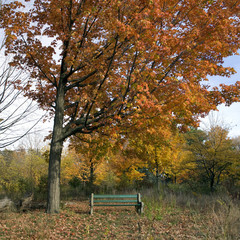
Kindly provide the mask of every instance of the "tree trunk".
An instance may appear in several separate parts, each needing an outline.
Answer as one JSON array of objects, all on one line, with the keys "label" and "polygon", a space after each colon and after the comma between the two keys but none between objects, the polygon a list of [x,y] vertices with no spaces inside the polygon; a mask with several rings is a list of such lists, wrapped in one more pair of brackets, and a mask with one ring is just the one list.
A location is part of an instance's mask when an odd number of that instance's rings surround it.
[{"label": "tree trunk", "polygon": [[159,179],[160,175],[159,177],[159,171],[157,166],[156,171],[156,175],[157,189],[158,193],[160,190],[160,183]]},{"label": "tree trunk", "polygon": [[214,190],[215,179],[215,175],[212,175],[210,181],[210,191],[213,192]]},{"label": "tree trunk", "polygon": [[159,193],[160,189],[160,182],[159,179],[160,181],[159,176],[160,178],[159,171],[159,165],[157,155],[157,150],[155,146],[155,159],[156,173],[156,178],[157,190]]},{"label": "tree trunk", "polygon": [[63,127],[64,105],[64,88],[60,81],[58,88],[56,99],[55,117],[54,120],[53,133],[50,150],[50,154],[48,174],[48,189],[47,208],[47,212],[50,213],[59,213],[60,209],[60,177],[61,157],[63,145]]},{"label": "tree trunk", "polygon": [[90,183],[91,189],[93,187],[94,177],[94,165],[92,159],[90,161]]},{"label": "tree trunk", "polygon": [[61,156],[63,143],[61,142],[54,142],[51,144],[50,157],[49,163],[48,178],[48,191],[47,208],[47,212],[50,213],[59,213],[60,209],[60,174]]}]

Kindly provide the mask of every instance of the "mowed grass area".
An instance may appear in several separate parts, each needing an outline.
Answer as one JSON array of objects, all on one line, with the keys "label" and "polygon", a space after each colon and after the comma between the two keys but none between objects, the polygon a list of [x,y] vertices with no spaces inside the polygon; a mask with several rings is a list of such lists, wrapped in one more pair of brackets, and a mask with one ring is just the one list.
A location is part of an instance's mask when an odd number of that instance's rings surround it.
[{"label": "mowed grass area", "polygon": [[44,209],[38,210],[33,210],[20,213],[0,213],[0,239],[85,239],[141,239],[145,240],[150,239],[225,239],[231,239],[235,240],[240,239],[240,215],[239,202],[233,202],[227,198],[204,196],[194,196],[190,197],[185,195],[176,196],[171,193],[164,197],[160,196],[144,197],[145,207],[145,213],[139,216],[135,211],[134,207],[107,207],[95,208],[92,216],[89,215],[88,201],[70,201],[64,202],[62,210],[60,214],[50,215],[45,213]]}]

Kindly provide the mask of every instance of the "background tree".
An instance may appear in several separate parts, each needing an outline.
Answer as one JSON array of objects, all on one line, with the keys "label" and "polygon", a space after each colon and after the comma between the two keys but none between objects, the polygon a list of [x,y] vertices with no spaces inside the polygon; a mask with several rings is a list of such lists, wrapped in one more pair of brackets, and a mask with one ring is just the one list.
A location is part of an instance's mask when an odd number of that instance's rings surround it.
[{"label": "background tree", "polygon": [[85,170],[85,181],[88,183],[89,187],[89,191],[93,191],[94,182],[96,178],[95,173],[96,168],[97,170],[98,164],[99,166],[104,159],[104,158],[107,154],[108,148],[110,147],[110,143],[109,139],[105,136],[101,136],[97,133],[90,133],[92,134],[84,135],[79,135],[73,136],[70,140],[70,146],[69,144],[70,149],[74,149],[74,151],[78,154],[79,164],[85,165],[84,170],[88,169],[87,172]]},{"label": "background tree", "polygon": [[114,145],[111,149],[107,156],[107,163],[109,167],[114,174],[115,178],[116,176],[115,181],[119,189],[125,189],[129,186],[133,186],[136,181],[141,181],[145,174],[140,172],[139,169],[145,168],[146,164],[142,159],[143,158],[139,158],[134,150],[131,146],[129,136],[125,137],[122,136],[124,135],[120,135],[118,139],[115,141]]},{"label": "background tree", "polygon": [[201,130],[194,130],[185,135],[188,143],[188,149],[192,154],[189,160],[195,163],[195,168],[192,170],[201,178],[199,181],[207,182],[211,191],[214,191],[217,185],[219,185],[223,175],[229,171],[234,162],[239,161],[233,147],[232,140],[227,136],[228,132],[227,130],[220,127],[220,126],[216,126],[211,128],[210,132],[205,132]]},{"label": "background tree", "polygon": [[132,155],[136,157],[141,161],[145,163],[145,167],[156,176],[156,186],[159,191],[160,185],[160,180],[163,179],[163,175],[166,174],[166,169],[168,164],[170,160],[171,152],[170,142],[170,138],[172,134],[170,129],[168,127],[162,126],[163,122],[158,118],[153,118],[155,119],[150,119],[144,123],[141,127],[141,131],[137,128],[129,137],[129,147],[125,150],[127,157]]},{"label": "background tree", "polygon": [[15,151],[5,150],[0,152],[0,161],[1,165],[0,174],[0,194],[6,195],[9,197],[20,198],[26,194],[32,193],[36,193],[42,177],[47,174],[47,163],[43,157],[40,151],[36,151],[33,149],[26,150],[24,149],[20,149]]},{"label": "background tree", "polygon": [[141,125],[141,129],[136,129],[130,134],[128,136],[129,145],[125,151],[125,153],[128,158],[132,156],[138,159],[138,161],[144,163],[146,168],[155,175],[157,189],[160,190],[160,181],[166,180],[166,178],[170,179],[174,182],[176,182],[178,177],[180,178],[184,174],[184,170],[181,165],[186,157],[187,153],[184,149],[184,145],[185,141],[182,135],[177,131],[173,131],[170,124],[165,124],[161,118],[156,117],[153,119],[149,119],[145,123]]},{"label": "background tree", "polygon": [[49,166],[48,213],[59,212],[60,200],[60,166],[63,141],[70,136],[79,133],[90,133],[102,127],[106,129],[109,125],[116,131],[117,126],[136,123],[136,118],[143,122],[144,117],[157,113],[170,120],[177,126],[183,129],[188,125],[195,124],[198,117],[206,114],[218,104],[224,102],[225,95],[229,103],[238,99],[239,84],[234,87],[223,86],[223,92],[217,89],[211,90],[202,84],[202,80],[206,80],[208,75],[229,76],[235,70],[222,67],[223,58],[236,53],[239,48],[239,4],[234,0],[201,1],[197,0],[169,1],[160,0],[152,1],[139,0],[123,1],[112,0],[108,1],[90,0],[36,0],[27,12],[23,3],[15,1],[8,4],[3,4],[0,19],[6,35],[6,53],[14,53],[13,65],[29,70],[32,78],[24,89],[29,97],[38,101],[40,107],[46,110],[50,108],[50,115],[55,117],[51,144]]},{"label": "background tree", "polygon": [[[21,82],[21,84],[25,85],[28,79],[29,75],[20,69],[19,71],[16,67],[8,65],[12,58],[4,56],[4,45],[5,39],[3,39],[1,43],[0,50],[0,148],[4,148],[14,143],[30,132],[33,127],[38,123],[39,119],[36,119],[33,114],[36,110],[36,103],[34,106],[33,102],[23,97],[23,91],[15,89],[15,86]],[[23,125],[26,125],[27,122],[29,126],[23,131]]]},{"label": "background tree", "polygon": [[237,194],[237,191],[239,194],[240,182],[240,136],[237,137],[233,138],[232,139],[232,147],[235,153],[235,160],[229,168],[225,175],[223,180],[226,187],[229,192]]},{"label": "background tree", "polygon": [[63,154],[63,158],[61,164],[61,177],[62,181],[61,182],[66,184],[67,183],[75,178],[82,182],[86,182],[89,178],[89,169],[81,158],[80,154],[77,154],[74,149],[72,149]]},{"label": "background tree", "polygon": [[173,183],[180,183],[185,179],[188,174],[189,170],[189,164],[186,163],[186,159],[188,158],[189,152],[190,151],[186,151],[185,146],[186,142],[184,138],[183,134],[177,132],[177,133],[173,134],[169,140],[168,150],[169,154],[168,160],[166,165],[166,169],[164,170],[167,175],[169,179],[171,179]]}]

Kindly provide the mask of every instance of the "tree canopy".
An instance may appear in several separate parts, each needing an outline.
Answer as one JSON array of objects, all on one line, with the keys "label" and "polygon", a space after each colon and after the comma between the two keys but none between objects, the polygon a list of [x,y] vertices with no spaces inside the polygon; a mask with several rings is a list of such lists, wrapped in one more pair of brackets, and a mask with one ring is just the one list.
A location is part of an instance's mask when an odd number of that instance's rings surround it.
[{"label": "tree canopy", "polygon": [[[239,163],[239,152],[234,146],[234,142],[227,136],[229,131],[219,126],[214,126],[208,131],[194,130],[186,134],[186,139],[188,143],[187,149],[191,152],[188,162],[193,163],[192,170],[192,176],[197,175],[199,181],[205,181],[208,185],[210,190],[214,191],[219,184],[224,178],[224,175],[230,175],[235,171],[231,167],[236,167]],[[234,174],[236,175],[237,171],[239,171],[238,167],[237,167]]]}]

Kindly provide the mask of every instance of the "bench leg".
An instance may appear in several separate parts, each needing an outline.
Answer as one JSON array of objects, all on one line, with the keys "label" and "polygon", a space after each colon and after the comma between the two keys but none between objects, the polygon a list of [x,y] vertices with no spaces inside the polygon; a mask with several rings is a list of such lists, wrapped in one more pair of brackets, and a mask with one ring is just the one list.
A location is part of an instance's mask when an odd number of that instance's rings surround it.
[{"label": "bench leg", "polygon": [[141,200],[141,195],[139,192],[137,195],[137,201],[139,205],[140,203],[140,206],[137,206],[137,211],[139,214],[143,213],[143,210],[144,204]]},{"label": "bench leg", "polygon": [[142,214],[144,211],[144,203],[142,202],[141,201],[140,212],[138,213]]},{"label": "bench leg", "polygon": [[138,214],[142,214],[143,212],[144,207],[144,203],[142,202],[140,202],[140,206],[138,205],[139,206],[135,206],[136,210]]},{"label": "bench leg", "polygon": [[94,214],[93,213],[93,203],[94,195],[92,192],[90,202],[90,215]]},{"label": "bench leg", "polygon": [[138,214],[144,213],[143,212],[143,204],[144,206],[143,202],[140,202],[140,207],[139,205],[135,206],[135,208]]},{"label": "bench leg", "polygon": [[90,209],[90,215],[94,214],[93,213],[93,206],[91,206]]}]

